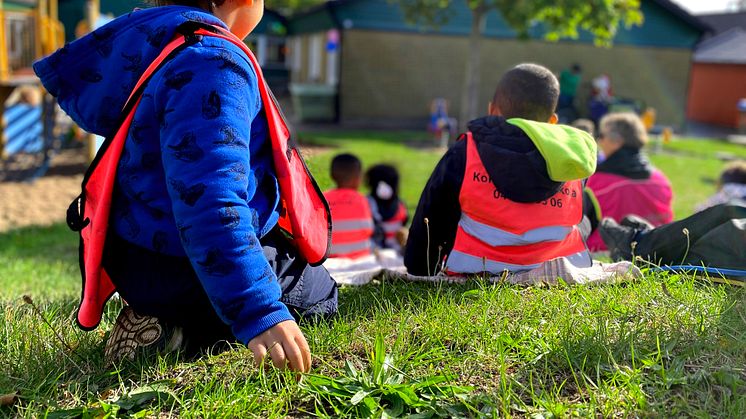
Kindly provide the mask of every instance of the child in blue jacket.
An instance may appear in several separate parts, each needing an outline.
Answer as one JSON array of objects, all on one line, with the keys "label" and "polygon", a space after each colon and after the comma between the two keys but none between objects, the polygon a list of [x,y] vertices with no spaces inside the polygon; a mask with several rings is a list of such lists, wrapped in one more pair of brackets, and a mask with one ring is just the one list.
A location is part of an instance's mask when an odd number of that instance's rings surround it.
[{"label": "child in blue jacket", "polygon": [[[190,347],[204,347],[222,339],[235,339],[249,346],[258,362],[269,354],[276,366],[306,372],[310,367],[310,350],[294,319],[302,315],[328,315],[337,311],[336,285],[323,267],[310,267],[278,230],[279,192],[267,132],[268,128],[255,72],[243,51],[226,40],[203,36],[171,59],[148,82],[130,128],[118,166],[103,266],[128,306],[122,310],[106,347],[107,357],[114,360],[133,356],[138,347],[168,340],[165,331],[174,331],[169,343],[174,344],[185,338]],[[122,108],[139,77],[181,27],[194,22],[224,27],[243,40],[263,16],[263,2],[254,0],[156,1],[157,8],[138,10],[121,17],[34,65],[47,90],[57,97],[62,108],[85,130],[107,137],[116,131]]]}]

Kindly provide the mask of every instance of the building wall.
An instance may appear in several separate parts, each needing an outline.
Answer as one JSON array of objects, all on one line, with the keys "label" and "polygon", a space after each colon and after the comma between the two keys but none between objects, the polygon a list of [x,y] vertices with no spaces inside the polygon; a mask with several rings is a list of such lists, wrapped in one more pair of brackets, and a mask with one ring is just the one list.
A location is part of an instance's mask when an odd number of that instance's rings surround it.
[{"label": "building wall", "polygon": [[746,64],[719,64],[693,63],[687,111],[687,117],[695,121],[725,126],[736,127],[738,119],[737,104],[738,100],[746,97]]},{"label": "building wall", "polygon": [[[468,38],[458,36],[370,31],[353,29],[344,31],[342,45],[341,96],[341,121],[346,122],[380,119],[427,119],[430,100],[437,97],[447,98],[451,105],[450,114],[457,117],[468,49]],[[616,45],[611,49],[598,48],[591,45],[572,42],[551,43],[540,41],[521,41],[489,38],[483,40],[482,49],[481,94],[479,100],[486,110],[500,75],[514,65],[523,62],[535,62],[543,64],[558,73],[575,62],[583,66],[583,78],[578,94],[579,99],[587,97],[590,91],[590,79],[601,73],[608,73],[616,96],[641,100],[656,109],[659,123],[683,126],[690,66],[692,53],[689,49]]]}]

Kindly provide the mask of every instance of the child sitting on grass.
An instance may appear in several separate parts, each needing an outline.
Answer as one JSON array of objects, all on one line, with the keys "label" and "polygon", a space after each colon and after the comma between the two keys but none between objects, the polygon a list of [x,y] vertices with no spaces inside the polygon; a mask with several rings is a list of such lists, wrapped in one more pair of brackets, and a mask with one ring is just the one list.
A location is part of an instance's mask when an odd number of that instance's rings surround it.
[{"label": "child sitting on grass", "polygon": [[447,151],[434,170],[423,192],[411,226],[405,254],[405,265],[411,275],[431,275],[439,272],[442,266],[448,274],[459,275],[485,272],[498,275],[506,271],[517,272],[530,270],[551,259],[564,257],[577,267],[590,267],[592,262],[578,227],[583,215],[583,180],[596,170],[596,143],[588,133],[568,126],[557,125],[556,109],[560,86],[555,76],[545,67],[534,64],[520,64],[502,75],[489,108],[489,116],[469,122],[469,132]]},{"label": "child sitting on grass", "polygon": [[396,168],[387,164],[378,164],[368,169],[366,173],[366,181],[369,191],[368,200],[373,213],[380,215],[380,224],[383,231],[382,240],[378,242],[379,247],[401,251],[406,241],[408,230],[405,226],[409,218],[408,212],[405,204],[399,197],[399,174]]},{"label": "child sitting on grass", "polygon": [[[237,340],[249,347],[258,363],[268,355],[276,366],[308,372],[312,355],[296,320],[301,316],[328,315],[337,311],[337,286],[323,267],[311,267],[278,228],[281,210],[280,193],[272,156],[274,141],[269,137],[268,110],[276,106],[263,99],[263,82],[241,43],[263,16],[263,2],[250,0],[158,0],[155,8],[138,10],[117,19],[34,65],[36,72],[49,92],[58,98],[61,107],[85,130],[111,138],[120,128],[123,106],[149,64],[174,40],[184,39],[183,48],[172,53],[145,83],[126,138],[114,158],[110,218],[68,223],[80,231],[90,225],[108,234],[96,272],[102,272],[100,288],[116,290],[128,304],[120,313],[105,349],[108,361],[133,358],[140,348],[158,346],[203,348],[221,340]],[[90,283],[84,268],[84,297],[77,321],[86,329],[96,328],[108,295],[88,295]],[[206,26],[212,35],[195,35],[195,30]],[[100,154],[110,155],[105,144]],[[73,205],[67,216],[78,211]]]},{"label": "child sitting on grass", "polygon": [[376,231],[376,224],[374,220],[378,219],[377,213],[373,212],[367,199],[358,190],[362,182],[362,163],[357,157],[351,154],[345,153],[334,156],[331,165],[331,176],[337,187],[324,193],[330,208],[332,217],[332,245],[330,257],[356,259],[373,254],[374,238]]}]

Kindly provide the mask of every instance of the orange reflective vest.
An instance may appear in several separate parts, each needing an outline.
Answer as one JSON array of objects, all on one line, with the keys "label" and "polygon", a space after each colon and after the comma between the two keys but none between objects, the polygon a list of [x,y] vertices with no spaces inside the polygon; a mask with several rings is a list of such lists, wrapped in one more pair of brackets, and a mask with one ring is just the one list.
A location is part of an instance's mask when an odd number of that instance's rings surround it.
[{"label": "orange reflective vest", "polygon": [[481,160],[471,133],[466,134],[466,170],[459,198],[462,212],[453,248],[447,260],[446,271],[451,274],[462,274],[488,272],[498,274],[504,271],[519,272],[536,268],[543,262],[560,257],[566,257],[577,267],[588,267],[592,265],[592,260],[577,226],[582,220],[582,183],[579,179],[565,183],[559,192],[547,200],[537,203],[518,203],[505,198],[495,187]]},{"label": "orange reflective vest", "polygon": [[368,201],[362,194],[352,189],[334,189],[323,193],[328,201],[332,216],[332,244],[330,256],[334,257],[357,258],[371,254],[372,238],[374,227],[372,215]]},{"label": "orange reflective vest", "polygon": [[83,282],[82,300],[77,315],[77,323],[85,330],[93,330],[100,322],[105,304],[115,291],[114,285],[102,266],[102,259],[108,228],[113,189],[119,161],[130,126],[147,80],[171,58],[201,36],[209,36],[224,39],[242,49],[246,54],[258,78],[258,85],[267,120],[274,165],[280,191],[280,217],[278,224],[304,259],[313,266],[320,265],[327,257],[331,242],[331,218],[328,205],[305,164],[291,137],[288,125],[271,91],[264,80],[261,69],[254,55],[242,41],[224,28],[205,26],[188,31],[175,37],[149,66],[139,80],[122,111],[123,120],[116,133],[105,140],[87,171],[83,181],[83,192],[70,206],[67,213],[67,221],[70,228],[80,232],[80,264]]},{"label": "orange reflective vest", "polygon": [[387,248],[400,250],[401,246],[396,237],[397,232],[403,227],[407,217],[407,210],[403,203],[399,202],[397,211],[392,218],[381,222],[384,233],[385,244]]}]

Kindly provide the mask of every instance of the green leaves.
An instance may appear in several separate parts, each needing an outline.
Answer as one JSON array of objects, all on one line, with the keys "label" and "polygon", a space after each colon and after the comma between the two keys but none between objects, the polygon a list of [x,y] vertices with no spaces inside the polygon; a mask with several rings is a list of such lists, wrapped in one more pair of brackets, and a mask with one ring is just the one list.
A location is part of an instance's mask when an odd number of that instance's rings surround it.
[{"label": "green leaves", "polygon": [[367,371],[361,371],[348,359],[341,377],[333,378],[321,375],[307,375],[300,386],[313,396],[316,403],[317,412],[325,412],[327,407],[331,409],[335,415],[345,415],[359,417],[398,417],[406,415],[425,418],[449,414],[451,409],[464,410],[470,407],[464,399],[466,395],[472,391],[472,387],[448,385],[450,378],[444,375],[437,375],[415,380],[409,378],[401,369],[394,366],[392,356],[386,353],[384,339],[379,334],[375,341],[373,350],[370,354],[370,365]]},{"label": "green leaves", "polygon": [[138,418],[152,416],[154,412],[148,408],[154,401],[164,403],[170,400],[181,407],[182,402],[172,389],[173,383],[169,381],[158,381],[137,388],[113,400],[100,400],[92,405],[70,409],[60,410],[49,413],[46,417],[55,419],[72,418],[117,418],[121,417]]},{"label": "green leaves", "polygon": [[[580,29],[591,32],[597,45],[610,46],[620,26],[626,28],[643,23],[643,16],[640,10],[640,0],[521,0],[517,1],[505,0],[464,0],[469,9],[478,14],[486,13],[491,10],[496,10],[510,27],[516,31],[519,38],[528,38],[535,27],[540,28],[545,40],[556,41],[563,38],[578,38]],[[408,20],[415,23],[422,23],[436,27],[447,23],[451,17],[454,0],[390,0],[399,4]]]}]

